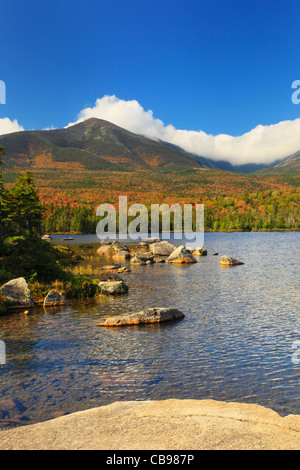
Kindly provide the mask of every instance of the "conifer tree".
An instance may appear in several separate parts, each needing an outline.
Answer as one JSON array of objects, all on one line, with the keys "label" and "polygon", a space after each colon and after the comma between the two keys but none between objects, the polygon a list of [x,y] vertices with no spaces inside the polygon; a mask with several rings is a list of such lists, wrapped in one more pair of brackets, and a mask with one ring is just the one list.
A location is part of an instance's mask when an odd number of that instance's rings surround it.
[{"label": "conifer tree", "polygon": [[27,170],[25,173],[20,175],[13,186],[8,189],[3,200],[4,211],[6,215],[4,222],[7,227],[8,227],[9,235],[19,235],[32,234],[39,235],[41,231],[41,225],[43,214],[43,208],[40,202],[39,197],[32,174]]}]

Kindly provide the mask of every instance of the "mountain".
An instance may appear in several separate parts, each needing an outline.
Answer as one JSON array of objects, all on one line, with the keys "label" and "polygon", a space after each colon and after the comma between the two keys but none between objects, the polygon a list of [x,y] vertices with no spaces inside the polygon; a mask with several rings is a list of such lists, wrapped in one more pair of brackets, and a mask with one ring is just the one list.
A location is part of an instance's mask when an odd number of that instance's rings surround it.
[{"label": "mountain", "polygon": [[278,163],[276,163],[271,167],[259,171],[256,173],[265,174],[274,174],[287,173],[291,174],[300,173],[300,151],[299,151],[294,154],[286,158],[282,161]]},{"label": "mountain", "polygon": [[123,171],[149,169],[166,169],[171,170],[201,168],[201,164],[197,163],[190,155],[183,151],[130,132],[107,121],[93,118],[64,129],[37,131],[24,131],[0,136],[0,144],[5,150],[6,154],[4,159],[6,167],[14,167],[36,169],[78,169]]}]

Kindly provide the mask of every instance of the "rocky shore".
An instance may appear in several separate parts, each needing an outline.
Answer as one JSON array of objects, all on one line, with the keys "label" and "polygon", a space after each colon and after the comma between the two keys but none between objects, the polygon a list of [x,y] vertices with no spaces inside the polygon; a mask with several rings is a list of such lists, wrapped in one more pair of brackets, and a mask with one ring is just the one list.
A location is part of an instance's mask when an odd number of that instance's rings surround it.
[{"label": "rocky shore", "polygon": [[280,417],[276,412],[258,405],[222,402],[211,400],[181,400],[171,399],[162,401],[150,401],[116,402],[107,406],[79,412],[41,423],[0,432],[0,450],[182,450],[300,450],[300,415]]},{"label": "rocky shore", "polygon": [[[73,297],[77,298],[94,297],[98,295],[115,296],[127,294],[129,289],[124,280],[117,274],[130,272],[133,267],[151,265],[155,263],[167,263],[175,265],[192,264],[198,262],[196,257],[208,256],[207,250],[199,247],[194,250],[186,248],[184,245],[176,246],[167,241],[155,238],[152,239],[145,239],[136,245],[130,248],[116,240],[114,242],[102,241],[97,249],[97,255],[101,259],[110,259],[111,264],[103,265],[94,271],[101,277],[98,281],[82,277],[76,280],[69,293],[68,298],[60,292],[49,287],[42,301],[44,307],[54,307],[67,305]],[[0,286],[0,314],[4,314],[18,310],[23,310],[26,315],[38,303],[33,298],[32,293],[24,277],[19,278],[12,279],[8,282]],[[243,265],[244,263],[234,258],[225,255],[220,258],[220,266],[229,266]],[[115,261],[128,263],[128,265],[115,264]],[[214,257],[219,253],[211,253]]]}]

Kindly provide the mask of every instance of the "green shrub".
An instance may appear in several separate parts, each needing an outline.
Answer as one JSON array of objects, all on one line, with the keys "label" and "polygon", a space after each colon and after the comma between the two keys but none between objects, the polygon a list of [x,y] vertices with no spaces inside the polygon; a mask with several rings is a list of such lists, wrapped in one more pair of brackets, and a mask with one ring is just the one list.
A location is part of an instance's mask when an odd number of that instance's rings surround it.
[{"label": "green shrub", "polygon": [[99,291],[97,281],[92,280],[85,276],[81,275],[72,276],[67,284],[66,293],[67,297],[72,298],[83,298],[94,297]]}]

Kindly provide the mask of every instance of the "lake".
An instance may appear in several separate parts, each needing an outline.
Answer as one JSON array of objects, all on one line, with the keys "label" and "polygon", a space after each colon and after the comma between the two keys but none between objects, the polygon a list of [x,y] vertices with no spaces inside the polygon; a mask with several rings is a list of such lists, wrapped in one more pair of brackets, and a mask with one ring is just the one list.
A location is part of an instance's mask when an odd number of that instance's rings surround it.
[{"label": "lake", "polygon": [[[187,266],[159,264],[131,267],[131,272],[121,275],[130,288],[127,295],[100,301],[72,302],[68,308],[47,309],[39,308],[27,316],[16,313],[0,317],[0,339],[6,343],[7,363],[0,366],[0,426],[34,423],[69,413],[111,403],[118,400],[158,400],[170,398],[211,399],[260,404],[273,409],[281,414],[300,413],[299,387],[300,369],[293,347],[295,341],[300,341],[300,323],[299,232],[277,233],[205,233],[205,246],[209,256],[198,258],[198,263]],[[176,307],[186,315],[182,321],[150,326],[110,329],[98,327],[99,321],[109,315],[138,311],[149,307]],[[220,256],[226,253],[246,263],[242,266],[223,268],[219,264]],[[95,238],[76,237],[71,246],[96,242]],[[99,258],[94,259],[95,264],[109,264]],[[219,256],[211,256],[218,251]]]}]

